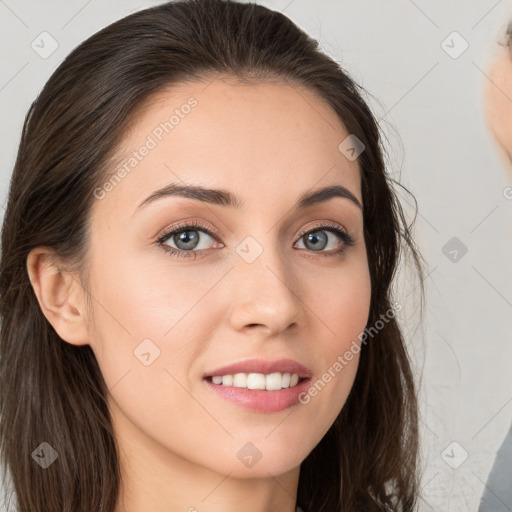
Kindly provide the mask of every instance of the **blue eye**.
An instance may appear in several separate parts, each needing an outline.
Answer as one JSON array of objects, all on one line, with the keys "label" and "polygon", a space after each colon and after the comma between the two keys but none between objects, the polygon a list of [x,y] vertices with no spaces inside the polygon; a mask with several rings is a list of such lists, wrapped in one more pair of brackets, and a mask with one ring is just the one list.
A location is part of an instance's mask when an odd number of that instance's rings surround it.
[{"label": "blue eye", "polygon": [[[169,253],[174,256],[181,257],[197,257],[197,249],[198,243],[201,239],[200,233],[205,233],[211,238],[216,239],[216,235],[205,226],[195,221],[187,224],[176,226],[165,232],[157,239],[157,244],[161,246],[165,252]],[[165,242],[170,239],[178,246],[175,248],[171,247]]]},{"label": "blue eye", "polygon": [[[177,257],[192,257],[197,258],[198,252],[209,249],[199,247],[204,240],[205,235],[217,241],[217,236],[209,229],[198,222],[194,221],[189,223],[172,227],[161,235],[156,241],[157,245],[161,246],[165,252]],[[310,252],[319,253],[319,255],[328,257],[340,255],[349,247],[354,245],[355,241],[347,232],[340,228],[335,224],[326,225],[322,224],[302,233],[298,240],[303,242],[306,248],[310,248]],[[342,241],[341,247],[336,247],[336,241],[334,251],[325,252],[324,250],[329,244],[330,240],[329,233],[337,235],[338,239]],[[177,247],[173,247],[168,245],[169,240],[173,242]],[[208,239],[206,243],[208,246]]]},{"label": "blue eye", "polygon": [[354,241],[346,232],[336,227],[329,227],[329,229],[323,229],[328,226],[319,227],[321,228],[316,228],[312,231],[308,231],[306,234],[302,235],[299,241],[303,241],[304,245],[308,244],[313,252],[318,252],[324,250],[329,243],[329,238],[328,233],[336,233],[343,242],[342,247],[333,253],[332,251],[326,255],[338,254],[343,251],[349,246],[353,245]]}]

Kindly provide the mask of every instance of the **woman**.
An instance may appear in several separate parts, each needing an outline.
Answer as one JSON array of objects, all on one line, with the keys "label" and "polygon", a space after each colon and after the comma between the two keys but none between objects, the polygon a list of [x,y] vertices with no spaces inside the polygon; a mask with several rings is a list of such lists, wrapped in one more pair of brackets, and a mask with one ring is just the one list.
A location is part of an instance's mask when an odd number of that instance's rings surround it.
[{"label": "woman", "polygon": [[[500,44],[498,51],[490,67],[489,74],[489,80],[485,80],[484,98],[486,122],[498,145],[499,150],[507,164],[507,172],[510,172],[510,166],[512,162],[512,99],[512,20],[507,27],[504,44]],[[497,512],[510,510],[512,506],[512,471],[510,465],[512,454],[512,424],[498,450],[480,502],[479,512]],[[503,195],[508,199],[512,199],[512,187],[508,186],[503,191]]]},{"label": "woman", "polygon": [[315,42],[283,15],[258,5],[218,0],[169,2],[131,15],[108,26],[77,47],[53,74],[27,115],[12,180],[4,223],[0,274],[1,354],[1,446],[4,465],[11,475],[20,511],[268,511],[414,511],[418,493],[416,391],[390,288],[402,250],[408,248],[421,275],[420,261],[384,163],[378,126],[355,83]]}]

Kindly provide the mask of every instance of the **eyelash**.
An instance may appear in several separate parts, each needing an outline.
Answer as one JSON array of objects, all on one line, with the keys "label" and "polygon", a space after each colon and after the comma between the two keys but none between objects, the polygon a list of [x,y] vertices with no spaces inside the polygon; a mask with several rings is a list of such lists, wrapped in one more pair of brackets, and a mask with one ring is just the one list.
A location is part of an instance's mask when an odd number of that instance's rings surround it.
[{"label": "eyelash", "polygon": [[[195,250],[188,251],[176,249],[168,246],[164,242],[168,240],[171,236],[183,232],[197,230],[203,231],[217,241],[218,235],[206,226],[196,220],[191,222],[171,227],[160,235],[155,242],[159,246],[166,252],[176,257],[192,257],[196,258],[199,251]],[[318,252],[319,255],[326,257],[332,257],[340,255],[347,249],[355,244],[355,240],[345,231],[341,229],[335,224],[324,223],[307,230],[301,233],[297,241],[301,239],[308,234],[328,228],[327,230],[335,233],[342,239],[343,243],[342,247],[334,252]]]}]

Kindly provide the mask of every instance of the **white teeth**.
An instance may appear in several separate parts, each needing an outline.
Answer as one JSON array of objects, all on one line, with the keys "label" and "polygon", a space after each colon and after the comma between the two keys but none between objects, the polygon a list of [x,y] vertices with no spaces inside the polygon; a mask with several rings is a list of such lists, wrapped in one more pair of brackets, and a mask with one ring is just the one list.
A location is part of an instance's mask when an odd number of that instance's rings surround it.
[{"label": "white teeth", "polygon": [[295,374],[275,372],[267,375],[259,373],[239,373],[232,375],[216,376],[212,377],[212,382],[215,384],[220,384],[224,386],[228,386],[241,387],[250,389],[271,390],[279,390],[297,385],[299,378],[298,374]]},{"label": "white teeth", "polygon": [[249,389],[259,389],[264,390],[266,385],[266,377],[264,374],[252,373],[247,375],[247,381],[246,381],[248,390]]},{"label": "white teeth", "polygon": [[283,378],[281,374],[277,372],[278,373],[273,373],[266,376],[264,384],[264,388],[268,390],[278,390],[282,388],[283,387],[289,387],[287,386],[283,386]]},{"label": "white teeth", "polygon": [[228,386],[232,386],[233,384],[233,376],[231,375],[227,375],[222,377],[222,385]]},{"label": "white teeth", "polygon": [[247,375],[243,373],[238,373],[233,375],[233,384],[231,384],[235,387],[247,387]]}]

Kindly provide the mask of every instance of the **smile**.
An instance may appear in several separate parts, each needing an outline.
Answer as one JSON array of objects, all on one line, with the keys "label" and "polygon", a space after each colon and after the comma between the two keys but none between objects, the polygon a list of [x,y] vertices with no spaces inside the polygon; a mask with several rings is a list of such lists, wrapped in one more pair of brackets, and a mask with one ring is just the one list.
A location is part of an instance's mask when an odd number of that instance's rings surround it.
[{"label": "smile", "polygon": [[291,374],[287,373],[274,372],[269,374],[257,373],[237,373],[211,377],[211,382],[217,385],[228,386],[258,390],[265,390],[272,391],[295,386],[299,381],[299,376],[295,373]]}]

